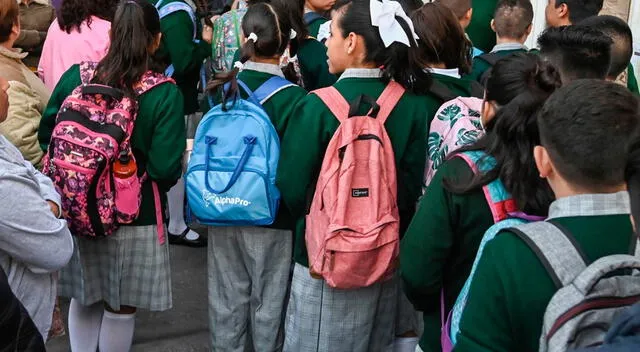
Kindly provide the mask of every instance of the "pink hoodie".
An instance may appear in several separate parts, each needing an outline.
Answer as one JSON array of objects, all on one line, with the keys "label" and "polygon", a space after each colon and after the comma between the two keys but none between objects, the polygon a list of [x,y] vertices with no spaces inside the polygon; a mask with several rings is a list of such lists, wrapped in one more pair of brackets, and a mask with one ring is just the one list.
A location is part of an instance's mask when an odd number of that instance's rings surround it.
[{"label": "pink hoodie", "polygon": [[38,68],[38,73],[44,82],[48,89],[53,90],[63,74],[73,65],[85,61],[99,62],[106,55],[109,44],[109,32],[111,23],[102,19],[96,17],[92,17],[90,26],[87,25],[87,21],[83,22],[79,31],[75,29],[70,33],[61,30],[57,19],[53,21],[48,31]]}]

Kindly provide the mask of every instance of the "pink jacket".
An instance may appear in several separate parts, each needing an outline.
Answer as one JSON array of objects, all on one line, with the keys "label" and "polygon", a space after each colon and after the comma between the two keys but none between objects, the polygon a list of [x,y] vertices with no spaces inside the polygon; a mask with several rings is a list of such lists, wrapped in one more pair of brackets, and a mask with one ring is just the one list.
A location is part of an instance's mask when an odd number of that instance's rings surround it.
[{"label": "pink jacket", "polygon": [[38,73],[48,88],[53,91],[61,77],[72,65],[77,64],[83,61],[89,61],[98,62],[106,55],[109,44],[109,32],[111,23],[96,17],[92,17],[90,26],[88,26],[86,20],[81,26],[80,31],[74,29],[70,34],[60,29],[57,18],[50,26],[47,34],[38,68]]}]

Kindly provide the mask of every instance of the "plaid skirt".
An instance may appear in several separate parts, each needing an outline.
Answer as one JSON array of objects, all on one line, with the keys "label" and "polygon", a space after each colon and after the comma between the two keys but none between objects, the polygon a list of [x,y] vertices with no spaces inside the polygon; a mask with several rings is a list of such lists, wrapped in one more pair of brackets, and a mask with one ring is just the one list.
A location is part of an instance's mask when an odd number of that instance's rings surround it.
[{"label": "plaid skirt", "polygon": [[329,287],[324,281],[312,278],[309,274],[309,269],[299,264],[295,264],[285,325],[285,339],[284,352],[381,352],[392,351],[395,331],[398,282],[396,278],[364,288],[349,290],[340,290]]},{"label": "plaid skirt", "polygon": [[104,300],[113,310],[119,310],[121,306],[128,306],[155,311],[163,311],[172,308],[172,298],[169,253],[168,241],[160,245],[155,224],[150,226],[122,226],[111,236],[105,238],[93,239],[74,237],[74,253],[68,265],[61,271],[58,287],[60,296],[77,299],[80,304],[87,306]]}]

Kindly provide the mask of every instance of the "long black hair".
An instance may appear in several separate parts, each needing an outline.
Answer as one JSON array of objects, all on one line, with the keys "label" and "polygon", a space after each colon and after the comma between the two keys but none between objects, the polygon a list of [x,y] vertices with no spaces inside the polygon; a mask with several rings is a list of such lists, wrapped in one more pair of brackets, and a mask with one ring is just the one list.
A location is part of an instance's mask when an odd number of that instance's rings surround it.
[{"label": "long black hair", "polygon": [[74,29],[79,31],[83,22],[87,21],[87,24],[90,28],[91,22],[91,17],[94,16],[110,22],[113,21],[116,9],[120,0],[104,0],[100,1],[92,0],[63,0],[59,13],[58,22],[60,29],[70,34]]},{"label": "long black hair", "polygon": [[[241,57],[240,62],[245,63],[250,59],[256,57],[270,58],[282,55],[290,43],[291,26],[288,14],[282,13],[280,9],[267,3],[258,3],[250,5],[242,20],[242,31],[247,39],[241,48]],[[223,99],[225,101],[236,94],[237,90],[237,76],[239,69],[235,67],[229,73],[216,73],[208,86],[209,91],[214,92],[227,82],[231,82],[230,89],[225,92]],[[292,67],[288,66],[283,72],[286,78],[294,83],[298,80]],[[258,39],[254,41],[247,38],[254,32]]]},{"label": "long black hair", "polygon": [[414,38],[409,25],[403,18],[396,16],[396,20],[401,25],[410,41],[411,47],[396,42],[386,47],[381,39],[378,28],[371,25],[370,2],[379,0],[338,0],[332,10],[342,14],[337,24],[345,38],[351,33],[355,33],[364,39],[366,50],[365,61],[382,68],[383,80],[387,82],[393,79],[407,90],[420,94],[427,94],[431,85],[431,75],[423,70],[419,63],[418,43]]},{"label": "long black hair", "polygon": [[470,73],[471,69],[471,63],[472,45],[465,35],[463,30],[453,12],[447,7],[440,3],[427,3],[418,10],[413,13],[411,17],[420,40],[420,50],[422,62],[422,67],[426,67],[430,64],[434,64],[443,63],[447,69],[458,68],[461,75]]},{"label": "long black hair", "polygon": [[473,145],[463,148],[459,151],[475,151],[480,150],[495,158],[496,166],[489,172],[476,175],[469,183],[456,183],[448,179],[444,179],[444,185],[449,191],[460,194],[477,189],[499,178],[515,200],[519,209],[533,215],[546,215],[554,196],[547,182],[539,177],[533,156],[533,148],[541,143],[536,119],[538,113],[545,101],[561,84],[560,75],[554,67],[541,59],[538,55],[519,53],[500,60],[495,64],[488,80],[485,100],[496,103],[498,107],[495,117],[485,126],[487,133]]},{"label": "long black hair", "polygon": [[98,64],[93,82],[121,89],[130,96],[134,94],[134,86],[148,70],[162,72],[161,67],[154,63],[153,56],[150,50],[156,40],[157,36],[161,31],[159,15],[155,7],[146,0],[126,0],[118,6],[111,28],[110,39],[110,46],[107,54]]}]

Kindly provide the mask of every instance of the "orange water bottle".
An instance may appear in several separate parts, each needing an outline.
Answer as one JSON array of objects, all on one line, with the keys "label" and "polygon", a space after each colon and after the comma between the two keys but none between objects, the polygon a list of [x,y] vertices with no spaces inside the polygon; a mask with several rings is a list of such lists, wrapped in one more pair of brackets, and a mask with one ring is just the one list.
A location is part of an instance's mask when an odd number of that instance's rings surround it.
[{"label": "orange water bottle", "polygon": [[113,174],[116,178],[125,179],[129,178],[137,174],[137,167],[136,163],[132,159],[129,153],[125,151],[123,151],[113,165]]}]

